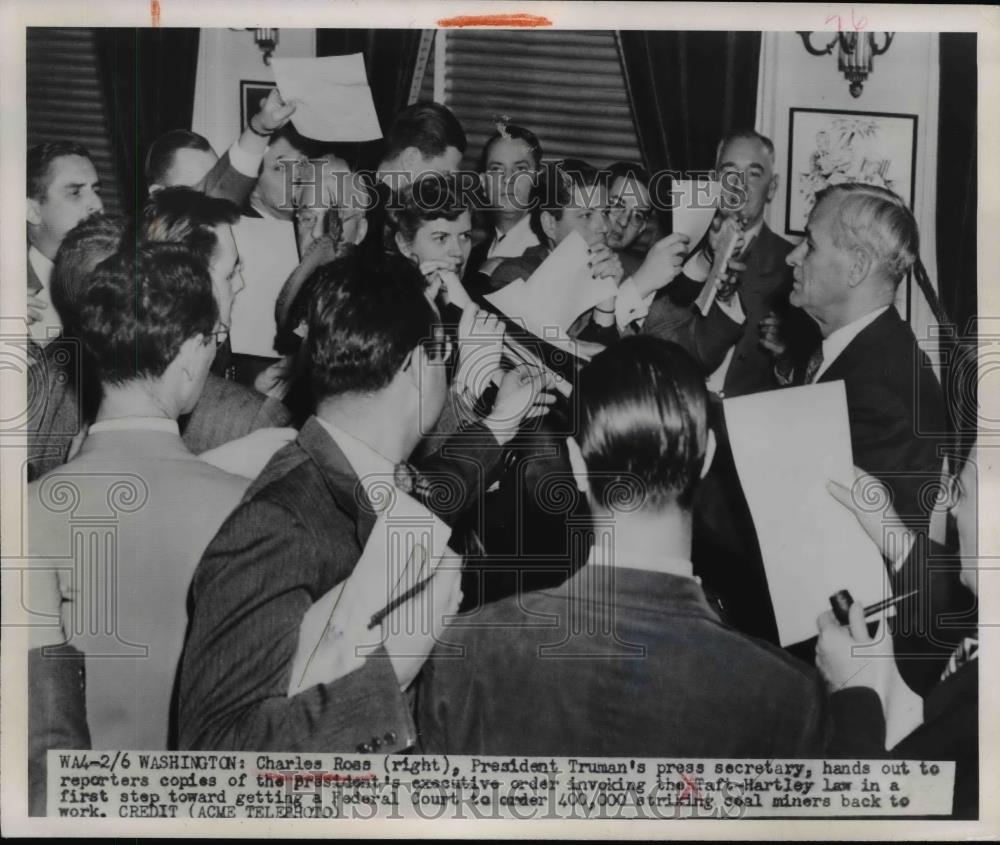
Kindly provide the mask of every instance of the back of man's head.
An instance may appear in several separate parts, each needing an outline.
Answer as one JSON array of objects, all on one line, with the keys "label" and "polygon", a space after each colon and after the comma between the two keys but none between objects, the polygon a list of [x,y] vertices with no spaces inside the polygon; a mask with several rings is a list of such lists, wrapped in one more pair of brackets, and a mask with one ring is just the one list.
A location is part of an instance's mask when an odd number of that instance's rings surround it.
[{"label": "back of man's head", "polygon": [[383,266],[360,269],[357,260],[345,258],[324,267],[316,283],[309,313],[306,346],[310,384],[317,401],[345,394],[374,393],[388,386],[417,346],[434,337],[437,315],[424,295],[425,282],[419,271],[406,260],[386,261]]},{"label": "back of man's head", "polygon": [[75,335],[92,364],[100,383],[120,385],[139,379],[159,379],[178,355],[184,342],[200,334],[209,342],[217,319],[217,310],[210,277],[204,263],[182,246],[170,244],[142,244],[119,251],[96,267],[76,309]]},{"label": "back of man's head", "polygon": [[239,219],[240,214],[237,206],[227,200],[210,197],[199,191],[184,187],[171,187],[154,193],[147,202],[142,214],[137,235],[139,241],[182,244],[204,261],[206,265],[210,265],[218,243],[218,237],[215,230],[218,226],[235,224]]},{"label": "back of man's head", "polygon": [[910,269],[919,255],[919,232],[914,216],[903,200],[890,190],[877,186],[860,183],[844,183],[828,187],[816,195],[816,205],[827,202],[836,204],[836,217],[833,229],[834,243],[838,248],[846,250],[860,248],[869,254],[885,280],[896,286]]},{"label": "back of man's head", "polygon": [[206,154],[206,157],[215,157],[215,152],[206,138],[189,130],[178,129],[165,132],[150,146],[145,163],[145,172],[146,184],[151,187],[155,185],[166,187],[177,183],[170,176],[178,153],[182,150],[191,150]]},{"label": "back of man's head", "polygon": [[449,147],[453,147],[463,154],[467,147],[467,139],[460,122],[447,107],[434,102],[422,101],[413,104],[402,110],[394,119],[386,139],[384,160],[390,161],[410,147],[415,147],[425,159],[435,158],[444,154]]},{"label": "back of man's head", "polygon": [[45,199],[49,183],[50,168],[54,161],[64,156],[77,156],[91,160],[88,150],[81,144],[74,142],[57,141],[59,142],[47,142],[33,146],[27,151],[26,166],[26,194],[28,198],[41,201]]},{"label": "back of man's head", "polygon": [[578,432],[576,439],[586,465],[591,493],[598,507],[619,512],[645,510],[653,512],[673,507],[689,510],[708,447],[707,394],[704,381],[693,359],[679,346],[650,336],[628,337],[598,355],[582,370],[577,388],[578,410]]},{"label": "back of man's head", "polygon": [[61,319],[66,336],[74,336],[71,328],[76,322],[75,313],[88,284],[94,268],[118,250],[125,232],[125,222],[121,217],[102,212],[83,220],[64,237],[55,258],[50,285],[51,300]]}]

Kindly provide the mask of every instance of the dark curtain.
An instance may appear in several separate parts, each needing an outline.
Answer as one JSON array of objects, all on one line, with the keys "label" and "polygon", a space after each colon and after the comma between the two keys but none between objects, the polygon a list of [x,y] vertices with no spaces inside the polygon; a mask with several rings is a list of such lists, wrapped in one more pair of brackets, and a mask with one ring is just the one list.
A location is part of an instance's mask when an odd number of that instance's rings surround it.
[{"label": "dark curtain", "polygon": [[103,28],[96,30],[99,67],[108,109],[112,144],[119,175],[119,182],[123,208],[130,214],[141,208],[146,196],[146,186],[143,172],[146,152],[153,141],[168,129],[191,129],[197,62],[199,30],[171,28]]},{"label": "dark curtain", "polygon": [[663,170],[708,170],[714,166],[716,145],[722,136],[731,130],[754,126],[761,36],[759,32],[663,32],[617,31],[625,79],[645,165],[652,172]]},{"label": "dark curtain", "polygon": [[[365,29],[316,29],[316,49],[318,57],[362,53],[376,110],[383,133],[387,131],[397,113],[406,106],[421,38],[421,30]],[[355,166],[370,168],[377,166],[381,149],[381,141],[355,145],[345,153]]]},{"label": "dark curtain", "polygon": [[977,308],[977,37],[974,33],[941,33],[940,38],[940,96],[939,100],[936,238],[939,294],[943,307],[961,334],[965,334]]}]

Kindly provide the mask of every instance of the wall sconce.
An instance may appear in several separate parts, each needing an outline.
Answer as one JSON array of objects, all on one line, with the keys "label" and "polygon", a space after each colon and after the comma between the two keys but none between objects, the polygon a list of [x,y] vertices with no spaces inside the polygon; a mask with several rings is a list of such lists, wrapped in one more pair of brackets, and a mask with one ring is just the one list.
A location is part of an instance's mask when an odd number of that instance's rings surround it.
[{"label": "wall sconce", "polygon": [[271,59],[278,42],[278,36],[279,30],[276,28],[257,28],[248,30],[253,32],[255,44],[259,47],[263,54],[263,61],[265,65],[270,66]]},{"label": "wall sconce", "polygon": [[797,31],[806,49],[812,55],[820,56],[832,53],[834,46],[838,44],[838,67],[850,84],[849,89],[852,97],[859,98],[863,89],[863,84],[873,69],[873,56],[885,54],[892,42],[895,33],[889,32],[880,33],[884,36],[884,42],[880,48],[877,42],[877,34],[873,32],[839,32],[822,50],[811,45],[812,31]]}]

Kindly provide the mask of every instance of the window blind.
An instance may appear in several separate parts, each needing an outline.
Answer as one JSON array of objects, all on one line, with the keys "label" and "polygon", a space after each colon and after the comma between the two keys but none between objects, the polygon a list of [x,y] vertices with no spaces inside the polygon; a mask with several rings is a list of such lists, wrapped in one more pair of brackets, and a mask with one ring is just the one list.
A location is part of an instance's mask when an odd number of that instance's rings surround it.
[{"label": "window blind", "polygon": [[445,102],[460,119],[470,141],[465,163],[468,167],[475,163],[486,139],[496,131],[494,115],[503,114],[534,132],[540,139],[546,160],[577,156],[601,168],[616,160],[642,161],[613,31],[569,31],[458,30],[445,33]]},{"label": "window blind", "polygon": [[94,30],[85,28],[30,27],[26,31],[26,106],[28,147],[47,141],[73,141],[81,143],[89,150],[103,185],[102,198],[107,211],[119,213],[120,209],[117,180],[103,90],[100,82]]}]

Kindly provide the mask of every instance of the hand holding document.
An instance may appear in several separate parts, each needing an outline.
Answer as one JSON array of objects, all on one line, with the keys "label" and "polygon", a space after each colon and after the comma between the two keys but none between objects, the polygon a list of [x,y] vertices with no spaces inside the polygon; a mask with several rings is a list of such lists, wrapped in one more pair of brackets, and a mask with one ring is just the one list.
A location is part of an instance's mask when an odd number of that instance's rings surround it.
[{"label": "hand holding document", "polygon": [[292,222],[244,217],[232,228],[242,265],[245,286],[235,297],[232,310],[230,333],[233,352],[275,358],[279,357],[273,346],[276,331],[275,306],[279,294],[287,278],[299,263],[294,227]]},{"label": "hand holding document", "polygon": [[296,106],[292,121],[299,133],[306,137],[325,142],[378,140],[382,135],[367,78],[362,53],[352,55],[315,58],[272,58],[272,64],[277,84],[285,101],[294,102]]},{"label": "hand holding document", "polygon": [[302,621],[288,689],[289,697],[319,684],[328,684],[358,668],[381,644],[386,646],[403,687],[413,679],[440,633],[443,615],[456,612],[461,596],[458,586],[461,558],[447,547],[450,529],[418,501],[395,488],[377,481],[368,494],[374,504],[383,506],[352,575],[323,595],[306,613]]},{"label": "hand holding document", "polygon": [[836,381],[724,400],[725,417],[735,463],[757,532],[781,645],[786,646],[815,636],[817,616],[829,609],[829,597],[841,590],[849,590],[855,600],[867,606],[892,594],[882,557],[854,516],[828,494],[829,479],[851,487],[854,478],[844,382]]},{"label": "hand holding document", "polygon": [[742,244],[742,223],[733,217],[725,217],[721,223],[719,241],[710,272],[695,303],[702,315],[707,315],[725,280],[729,269],[729,263],[737,249]]}]

